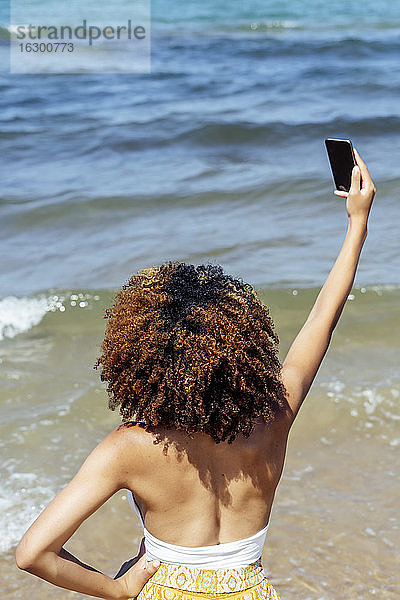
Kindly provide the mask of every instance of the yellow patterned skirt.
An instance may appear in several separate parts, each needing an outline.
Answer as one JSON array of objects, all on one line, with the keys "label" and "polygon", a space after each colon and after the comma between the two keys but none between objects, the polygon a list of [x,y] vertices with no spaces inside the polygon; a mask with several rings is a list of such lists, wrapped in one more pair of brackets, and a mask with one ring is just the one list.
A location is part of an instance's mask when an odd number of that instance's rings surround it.
[{"label": "yellow patterned skirt", "polygon": [[279,600],[278,594],[267,578],[259,559],[257,562],[242,568],[216,569],[212,570],[162,563],[156,572],[145,585],[137,597],[138,600],[262,600]]}]

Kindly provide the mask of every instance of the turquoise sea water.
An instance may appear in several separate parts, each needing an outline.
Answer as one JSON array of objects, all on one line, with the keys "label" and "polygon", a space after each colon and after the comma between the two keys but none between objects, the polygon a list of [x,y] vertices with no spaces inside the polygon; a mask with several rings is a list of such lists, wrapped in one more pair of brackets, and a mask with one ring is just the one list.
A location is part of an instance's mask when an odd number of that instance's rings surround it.
[{"label": "turquoise sea water", "polygon": [[323,143],[325,136],[349,137],[367,161],[378,189],[369,240],[360,269],[361,284],[399,283],[398,238],[398,179],[399,88],[400,10],[396,3],[282,3],[236,2],[227,9],[224,3],[152,2],[152,73],[148,75],[12,75],[4,73],[0,75],[1,141],[2,150],[0,212],[4,232],[0,247],[4,262],[0,277],[1,296],[34,292],[55,287],[115,287],[137,267],[160,262],[166,257],[198,262],[210,257],[258,285],[319,285],[341,239],[344,223],[343,203],[331,194],[333,186]]},{"label": "turquoise sea water", "polygon": [[[13,75],[8,72],[6,3],[1,3],[0,58],[0,222],[0,332],[2,477],[0,491],[0,564],[7,574],[5,591],[8,599],[70,597],[11,569],[12,551],[28,523],[76,470],[88,451],[119,419],[106,410],[106,394],[92,369],[103,331],[102,313],[118,287],[137,269],[173,258],[193,263],[215,262],[254,285],[271,308],[281,338],[282,356],[303,322],[344,238],[346,219],[343,203],[335,195],[323,142],[325,137],[349,137],[367,162],[378,189],[356,283],[331,348],[293,434],[264,559],[284,599],[374,598],[380,593],[390,600],[398,597],[398,484],[399,412],[398,337],[400,271],[399,250],[400,6],[395,2],[244,2],[156,0],[152,2],[152,73],[144,74]],[[140,532],[121,495],[103,509],[107,519],[90,524],[72,542],[84,558],[89,553],[110,572],[126,557]],[[127,3],[116,4],[115,12],[125,14]],[[55,3],[41,3],[44,12]]]}]

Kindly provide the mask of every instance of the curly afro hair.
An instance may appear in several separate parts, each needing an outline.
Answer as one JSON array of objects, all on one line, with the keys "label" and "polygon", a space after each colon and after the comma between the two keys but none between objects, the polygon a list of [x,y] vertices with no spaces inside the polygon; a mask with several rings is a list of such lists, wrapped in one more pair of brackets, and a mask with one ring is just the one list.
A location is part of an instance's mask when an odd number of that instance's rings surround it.
[{"label": "curly afro hair", "polygon": [[123,421],[134,419],[150,426],[184,430],[188,434],[203,432],[209,435],[217,442],[225,441],[232,442],[239,433],[248,438],[259,418],[268,423],[286,410],[286,391],[280,379],[281,366],[278,357],[278,339],[268,310],[259,299],[251,285],[225,274],[221,266],[212,264],[195,266],[190,264],[168,261],[160,266],[141,269],[117,292],[113,307],[106,310],[104,318],[109,318],[101,348],[102,352],[94,367],[102,365],[101,380],[108,382],[109,406],[113,411],[119,405]]}]

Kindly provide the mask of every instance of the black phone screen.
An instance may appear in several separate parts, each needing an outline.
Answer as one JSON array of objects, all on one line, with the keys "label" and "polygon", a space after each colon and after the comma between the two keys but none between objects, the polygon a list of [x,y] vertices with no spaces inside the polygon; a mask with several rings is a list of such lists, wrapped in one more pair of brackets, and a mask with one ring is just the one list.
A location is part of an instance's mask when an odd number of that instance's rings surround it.
[{"label": "black phone screen", "polygon": [[352,170],[356,163],[354,156],[352,144],[350,140],[326,139],[325,143],[330,163],[335,184],[337,190],[349,192],[350,187]]}]

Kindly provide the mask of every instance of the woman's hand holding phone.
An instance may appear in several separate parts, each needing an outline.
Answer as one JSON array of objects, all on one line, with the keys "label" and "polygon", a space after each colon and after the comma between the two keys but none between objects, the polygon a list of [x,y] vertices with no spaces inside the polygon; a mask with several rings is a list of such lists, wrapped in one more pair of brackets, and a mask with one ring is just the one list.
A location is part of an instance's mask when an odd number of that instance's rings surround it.
[{"label": "woman's hand holding phone", "polygon": [[[361,218],[367,220],[376,191],[374,184],[367,168],[364,162],[361,158],[356,149],[354,147],[354,153],[357,164],[352,171],[350,192],[335,190],[333,194],[347,199],[346,207],[349,218]],[[361,177],[362,179],[362,187],[361,184]]]}]

